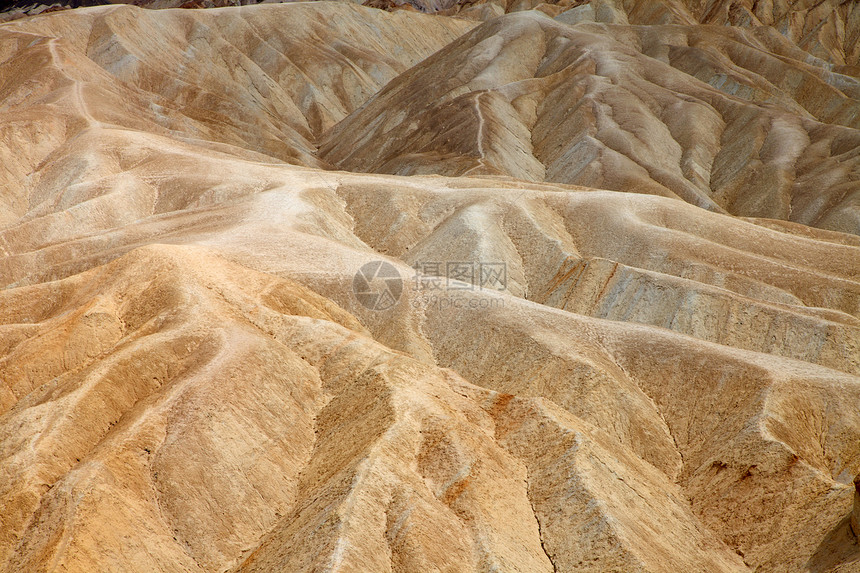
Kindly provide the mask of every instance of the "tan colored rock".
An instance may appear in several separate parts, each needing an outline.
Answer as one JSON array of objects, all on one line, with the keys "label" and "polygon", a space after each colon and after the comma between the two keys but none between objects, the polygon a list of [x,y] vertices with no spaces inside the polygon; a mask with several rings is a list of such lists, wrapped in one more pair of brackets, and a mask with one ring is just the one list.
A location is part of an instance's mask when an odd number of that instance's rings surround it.
[{"label": "tan colored rock", "polygon": [[[0,94],[1,156],[4,168],[0,176],[0,221],[8,222],[27,213],[27,201],[41,201],[37,186],[42,163],[63,159],[62,147],[76,135],[99,139],[130,132],[162,135],[201,148],[268,162],[275,161],[317,166],[325,165],[315,157],[314,138],[362,104],[388,81],[459,36],[474,24],[445,18],[423,19],[421,27],[411,21],[421,16],[405,13],[391,14],[354,5],[297,3],[211,10],[145,10],[129,6],[106,6],[35,17],[8,23],[0,31],[0,78],[4,78]],[[67,174],[81,172],[97,177],[104,164],[92,160],[80,165],[57,164]],[[118,151],[112,161],[125,165],[129,150]],[[350,33],[337,35],[342,26]]]},{"label": "tan colored rock", "polygon": [[[799,64],[754,30],[560,23],[533,13],[486,23],[323,3],[218,10],[145,12],[129,6],[71,10],[0,25],[0,190],[0,434],[0,571],[261,571],[849,571],[856,568],[857,475],[860,469],[860,237],[803,224],[795,208],[823,227],[850,228],[853,187],[856,128],[826,123],[780,87],[768,106],[708,85],[659,58],[691,41],[752,84],[766,86],[757,70],[796,70]],[[606,177],[628,181],[627,193],[551,181],[549,167],[570,168],[562,150],[552,164],[541,154],[590,125],[565,106],[581,99],[603,114],[600,141],[632,145],[598,160]],[[380,311],[355,294],[357,272],[385,260],[401,275],[396,303]],[[709,117],[732,125],[728,142],[684,123]],[[707,210],[677,199],[672,182],[686,176]],[[630,4],[626,18],[667,17],[663,9]],[[748,199],[762,206],[739,218],[724,212]],[[504,268],[504,281],[488,282],[482,264]],[[729,64],[719,58],[760,52],[762,60]],[[633,168],[630,160],[667,167],[657,188],[658,171]],[[474,270],[448,283],[448,263]],[[397,278],[369,277],[370,289],[388,288]],[[766,165],[776,192],[754,183]],[[334,157],[352,172],[318,169]],[[791,217],[767,201],[790,198]],[[828,87],[809,79],[809,97]],[[828,113],[856,104],[846,95]],[[812,63],[807,78],[824,78]]]},{"label": "tan colored rock", "polygon": [[324,134],[320,149],[322,158],[346,170],[400,174],[485,175],[502,174],[533,181],[549,181],[679,198],[710,210],[760,218],[781,219],[854,234],[860,233],[856,207],[860,104],[860,79],[836,74],[824,63],[806,62],[807,55],[774,32],[705,26],[630,27],[595,24],[566,25],[534,10],[505,16],[486,23],[387,85],[378,95]]}]

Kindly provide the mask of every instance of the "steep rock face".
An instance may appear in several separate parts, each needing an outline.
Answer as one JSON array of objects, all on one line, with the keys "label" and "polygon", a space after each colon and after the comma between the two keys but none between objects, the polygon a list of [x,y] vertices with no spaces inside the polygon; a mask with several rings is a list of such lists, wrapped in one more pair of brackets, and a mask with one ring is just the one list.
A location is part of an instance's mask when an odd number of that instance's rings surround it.
[{"label": "steep rock face", "polygon": [[[718,194],[696,194],[711,212],[674,198],[672,189],[636,194],[548,182],[534,126],[520,121],[528,109],[544,120],[546,137],[562,141],[567,62],[581,33],[608,48],[591,52],[622,83],[646,73],[661,43],[624,51],[648,37],[645,29],[583,25],[574,28],[532,15],[503,18],[469,34],[472,24],[435,16],[375,11],[345,4],[301,4],[198,12],[144,12],[127,6],[61,13],[0,26],[5,126],[0,152],[7,158],[0,243],[0,571],[652,571],[856,571],[860,562],[855,536],[860,449],[860,237],[776,219],[727,215]],[[784,102],[760,107],[675,71],[671,91],[776,118],[794,118],[822,137],[799,165],[851,182],[853,128],[823,123]],[[370,162],[375,148],[390,149],[411,176],[321,171],[312,140],[325,132],[325,158],[350,145]],[[445,153],[385,143],[413,120],[419,139],[441,125],[451,135]],[[752,33],[676,27],[654,30],[701,35],[701,46],[752,40]],[[375,290],[397,285],[394,305],[374,309],[356,292],[357,275]],[[409,116],[444,90],[460,91],[444,114]],[[252,78],[258,68],[277,84],[284,109],[275,111]],[[773,165],[789,162],[784,138],[775,134],[759,154]],[[365,103],[352,98],[365,75],[390,85]],[[221,90],[239,98],[216,119],[203,113]],[[648,106],[619,96],[612,117],[640,116]],[[300,40],[310,46],[300,74],[279,73],[265,62],[292,70]],[[823,204],[836,195],[824,179],[807,196]],[[395,271],[384,280],[362,274],[382,261]],[[642,190],[644,177],[631,167],[626,191]],[[850,218],[847,198],[821,210]],[[555,80],[556,99],[531,97]],[[469,134],[480,110],[483,138]],[[468,177],[439,177],[439,165]],[[733,133],[759,132],[737,120]],[[186,50],[185,73],[172,74]],[[416,82],[424,74],[450,83]],[[315,101],[332,115],[311,113]],[[530,140],[530,153],[511,151]],[[155,47],[172,36],[161,57]],[[153,97],[165,112],[146,107]],[[555,79],[535,73],[545,65]]]}]

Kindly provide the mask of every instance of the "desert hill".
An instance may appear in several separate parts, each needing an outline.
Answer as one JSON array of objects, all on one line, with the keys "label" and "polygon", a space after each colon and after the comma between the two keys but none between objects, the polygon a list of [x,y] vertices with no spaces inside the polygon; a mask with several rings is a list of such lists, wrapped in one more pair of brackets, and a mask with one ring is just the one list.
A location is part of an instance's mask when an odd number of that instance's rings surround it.
[{"label": "desert hill", "polygon": [[[858,81],[850,49],[839,59],[774,30],[781,18],[803,23],[815,9],[747,8],[760,21],[717,21],[722,7],[661,3],[693,20],[641,22],[643,4],[625,3],[626,23],[580,17],[604,3],[563,10],[518,10],[487,21],[319,1],[191,11],[109,6],[60,11],[0,24],[0,565],[0,571],[521,571],[860,572],[860,280]],[[852,7],[840,5],[835,22],[853,22]]]},{"label": "desert hill", "polygon": [[849,233],[860,233],[857,178],[860,173],[860,81],[799,59],[805,55],[768,27],[752,33],[735,28],[702,26],[610,26],[584,23],[572,27],[534,10],[503,16],[480,26],[386,86],[372,100],[330,130],[322,140],[321,157],[343,169],[397,174],[436,173],[449,175],[504,174],[527,180],[569,183],[679,198],[704,208],[744,216],[777,218]]}]

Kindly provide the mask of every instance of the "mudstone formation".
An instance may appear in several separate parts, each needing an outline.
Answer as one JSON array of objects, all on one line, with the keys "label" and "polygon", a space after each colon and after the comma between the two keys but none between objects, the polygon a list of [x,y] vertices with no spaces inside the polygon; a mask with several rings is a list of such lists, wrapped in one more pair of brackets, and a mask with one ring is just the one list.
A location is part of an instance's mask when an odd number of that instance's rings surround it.
[{"label": "mudstone formation", "polygon": [[114,5],[57,10],[0,24],[0,572],[293,572],[858,572],[860,564],[860,4],[851,1],[595,0],[588,2],[381,0],[368,6],[345,2],[275,4],[190,10]]}]

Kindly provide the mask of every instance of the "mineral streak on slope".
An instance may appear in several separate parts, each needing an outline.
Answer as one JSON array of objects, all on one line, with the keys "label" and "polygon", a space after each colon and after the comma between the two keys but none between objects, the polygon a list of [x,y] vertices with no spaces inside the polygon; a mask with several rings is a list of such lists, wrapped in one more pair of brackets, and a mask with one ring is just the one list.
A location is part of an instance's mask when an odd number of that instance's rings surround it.
[{"label": "mineral streak on slope", "polygon": [[[856,570],[860,561],[853,531],[860,434],[860,238],[774,219],[728,217],[673,199],[546,183],[522,110],[546,115],[555,100],[530,100],[541,58],[549,66],[555,23],[530,17],[500,23],[452,88],[447,147],[391,160],[414,173],[434,169],[427,157],[472,175],[462,178],[329,172],[283,163],[248,142],[247,123],[314,131],[304,108],[276,123],[250,84],[226,81],[222,64],[190,61],[201,85],[236,89],[248,118],[221,127],[199,115],[203,100],[150,70],[165,69],[146,38],[156,20],[165,31],[185,30],[164,57],[207,43],[234,45],[217,53],[228,60],[244,53],[259,66],[246,26],[298,17],[331,22],[301,77],[285,81],[284,92],[328,76],[345,62],[323,58],[332,45],[365,46],[375,26],[397,32],[404,69],[472,24],[323,4],[142,16],[136,33],[132,7],[65,13],[1,28],[7,76],[40,80],[11,87],[7,117],[23,130],[3,145],[50,131],[7,176],[11,211],[0,229],[0,571],[241,571],[713,571]],[[438,292],[463,311],[428,303],[410,281],[415,263],[505,262],[509,277],[504,291],[464,290]],[[352,293],[353,276],[363,264],[384,259],[395,265],[405,280],[402,300],[386,313],[365,309]],[[443,69],[453,48],[393,79],[392,90],[408,85],[428,66]],[[742,108],[751,106],[680,74],[679,85]],[[163,97],[166,128],[139,110],[156,91]],[[588,36],[617,46],[608,36],[645,34],[632,29],[592,27]],[[318,81],[316,101],[341,102],[338,83]],[[396,130],[403,120],[381,112],[377,120]],[[518,56],[515,67],[493,59],[507,50]],[[618,75],[641,56],[617,59]],[[769,151],[776,162],[788,152],[777,146]],[[110,28],[113,17],[131,27]],[[524,179],[498,176],[513,169]]]}]

